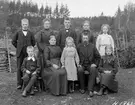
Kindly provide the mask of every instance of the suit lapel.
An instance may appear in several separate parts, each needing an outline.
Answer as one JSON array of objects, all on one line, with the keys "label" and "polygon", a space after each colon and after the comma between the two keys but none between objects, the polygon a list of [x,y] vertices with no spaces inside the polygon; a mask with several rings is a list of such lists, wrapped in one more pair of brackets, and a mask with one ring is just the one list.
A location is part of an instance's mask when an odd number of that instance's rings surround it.
[{"label": "suit lapel", "polygon": [[86,57],[84,50],[84,46],[83,43],[81,47],[80,45],[80,51],[84,57],[85,55]]},{"label": "suit lapel", "polygon": [[88,49],[88,56],[89,58],[92,54],[92,49],[93,51],[91,44],[89,44],[88,47],[89,51]]}]

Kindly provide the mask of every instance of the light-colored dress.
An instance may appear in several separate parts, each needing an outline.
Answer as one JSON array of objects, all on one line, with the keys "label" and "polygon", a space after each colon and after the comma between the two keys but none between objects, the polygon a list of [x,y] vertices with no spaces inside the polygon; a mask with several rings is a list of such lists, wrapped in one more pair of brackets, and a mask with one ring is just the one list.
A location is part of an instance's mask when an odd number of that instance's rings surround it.
[{"label": "light-colored dress", "polygon": [[111,45],[113,49],[114,52],[114,41],[111,35],[105,34],[100,34],[102,35],[98,35],[96,42],[96,47],[102,57],[103,56],[105,55],[105,48],[107,45]]},{"label": "light-colored dress", "polygon": [[76,65],[79,65],[79,57],[77,51],[74,47],[65,47],[62,54],[61,59],[62,66],[64,66],[67,72],[67,76],[68,80],[74,81],[77,80],[77,69]]}]

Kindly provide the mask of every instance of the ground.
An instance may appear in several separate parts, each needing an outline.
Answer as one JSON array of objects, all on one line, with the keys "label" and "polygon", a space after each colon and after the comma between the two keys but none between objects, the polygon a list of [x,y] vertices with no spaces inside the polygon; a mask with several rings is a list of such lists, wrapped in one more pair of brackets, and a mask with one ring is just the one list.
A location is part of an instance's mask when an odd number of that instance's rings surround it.
[{"label": "ground", "polygon": [[[16,67],[15,63],[16,64],[15,60],[12,59],[12,73],[11,73],[4,71],[0,72],[0,105],[116,105],[116,104],[113,103],[120,103],[118,105],[121,103],[126,102],[134,102],[134,104],[130,104],[133,105],[135,105],[135,91],[134,92],[135,86],[135,69],[119,69],[119,71],[117,75],[117,79],[119,82],[119,89],[118,93],[111,94],[104,96],[95,96],[92,98],[91,99],[88,95],[88,93],[82,94],[84,95],[80,94],[77,90],[74,94],[69,94],[66,96],[54,96],[47,92],[40,92],[42,93],[37,92],[35,96],[28,96],[27,98],[23,98],[21,95],[21,90],[17,90],[16,87]],[[122,104],[120,105],[125,105],[123,104]]]}]

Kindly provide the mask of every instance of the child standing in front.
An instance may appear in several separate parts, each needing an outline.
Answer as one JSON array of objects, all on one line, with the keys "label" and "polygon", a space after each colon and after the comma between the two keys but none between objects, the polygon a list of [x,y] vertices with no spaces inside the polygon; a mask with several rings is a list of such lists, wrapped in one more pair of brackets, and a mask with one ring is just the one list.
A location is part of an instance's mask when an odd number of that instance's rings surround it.
[{"label": "child standing in front", "polygon": [[105,55],[105,47],[109,45],[112,47],[114,53],[114,41],[111,35],[109,35],[110,26],[107,24],[103,24],[101,28],[102,34],[100,35],[98,35],[96,42],[96,47],[99,52],[101,56],[101,57]]},{"label": "child standing in front", "polygon": [[29,46],[28,45],[27,50],[28,57],[25,58],[22,65],[21,69],[23,73],[24,74],[22,78],[23,80],[24,89],[22,95],[24,97],[26,97],[28,92],[30,91],[30,94],[33,95],[34,95],[33,86],[36,81],[37,77],[40,72],[41,69],[39,61],[35,56],[34,53],[34,48],[33,46]]},{"label": "child standing in front", "polygon": [[74,81],[78,80],[77,79],[77,69],[76,64],[79,68],[80,64],[79,66],[79,57],[77,51],[75,47],[74,41],[72,37],[68,37],[67,36],[66,41],[65,47],[62,53],[61,59],[62,67],[66,69],[67,73],[68,83],[69,92],[72,93],[74,92]]}]

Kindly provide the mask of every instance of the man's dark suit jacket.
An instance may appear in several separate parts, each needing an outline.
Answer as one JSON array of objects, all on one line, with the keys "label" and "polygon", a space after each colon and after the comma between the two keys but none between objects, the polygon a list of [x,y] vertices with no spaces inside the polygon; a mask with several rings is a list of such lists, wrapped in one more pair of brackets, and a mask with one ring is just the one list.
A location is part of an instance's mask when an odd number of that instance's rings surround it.
[{"label": "man's dark suit jacket", "polygon": [[18,30],[20,31],[17,31],[12,40],[12,43],[13,45],[16,49],[16,53],[17,57],[19,57],[21,52],[24,46],[25,47],[30,46],[34,46],[35,44],[35,40],[34,36],[32,32],[28,30],[27,34],[25,37],[24,35],[22,31],[23,30]]},{"label": "man's dark suit jacket", "polygon": [[59,32],[59,35],[57,37],[57,45],[60,46],[61,50],[62,48],[62,51],[65,46],[66,38],[68,37],[72,37],[74,39],[75,45],[77,41],[77,36],[76,32],[72,29],[70,28],[68,32],[67,33],[65,27],[63,30],[62,28]]},{"label": "man's dark suit jacket", "polygon": [[80,64],[83,65],[85,60],[87,60],[85,59],[89,60],[89,65],[94,64],[96,64],[98,67],[101,58],[99,53],[95,46],[93,46],[95,45],[90,43],[86,45],[85,45],[82,43],[78,45],[77,49],[79,56],[80,60]]}]

